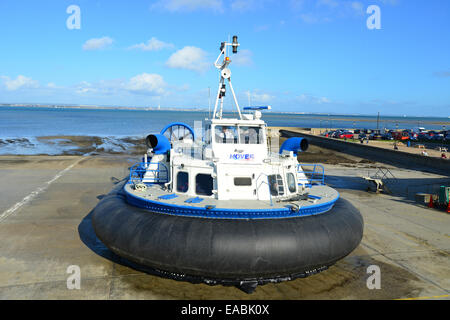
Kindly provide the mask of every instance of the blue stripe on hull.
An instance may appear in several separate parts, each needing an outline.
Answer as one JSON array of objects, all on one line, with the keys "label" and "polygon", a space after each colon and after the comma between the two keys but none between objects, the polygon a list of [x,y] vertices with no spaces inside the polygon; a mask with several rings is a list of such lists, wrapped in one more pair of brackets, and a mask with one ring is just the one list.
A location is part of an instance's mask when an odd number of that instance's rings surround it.
[{"label": "blue stripe on hull", "polygon": [[288,218],[315,215],[329,211],[338,199],[339,195],[331,201],[326,203],[300,208],[297,212],[289,208],[267,209],[231,209],[217,208],[209,209],[202,207],[183,206],[164,203],[137,197],[129,193],[125,189],[126,199],[129,204],[137,207],[149,210],[152,212],[174,215],[207,218],[245,219],[281,218]]}]

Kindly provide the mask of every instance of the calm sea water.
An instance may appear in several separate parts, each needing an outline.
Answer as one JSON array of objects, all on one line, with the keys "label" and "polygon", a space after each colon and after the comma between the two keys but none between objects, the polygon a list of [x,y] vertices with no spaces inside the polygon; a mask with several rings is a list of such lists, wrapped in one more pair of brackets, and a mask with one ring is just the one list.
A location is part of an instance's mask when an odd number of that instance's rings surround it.
[{"label": "calm sea water", "polygon": [[[102,144],[94,146],[103,150],[118,151],[126,149],[130,146],[122,139],[126,137],[144,137],[151,133],[157,133],[168,124],[172,122],[183,122],[193,127],[195,121],[201,121],[208,117],[208,112],[180,111],[113,110],[103,109],[38,108],[28,107],[0,107],[0,154],[60,154],[77,147],[63,139],[53,139],[53,141],[45,141],[36,138],[43,136],[95,136],[102,137]],[[435,130],[450,129],[450,119],[446,118],[390,117],[381,116],[378,122],[376,116],[297,114],[288,114],[267,112],[263,114],[263,118],[269,126],[292,127],[341,128],[385,128],[393,129],[400,128],[411,128],[419,126]],[[236,113],[232,116],[237,117]]]},{"label": "calm sea water", "polygon": [[[175,121],[181,121],[193,126],[195,121],[203,120],[208,116],[208,112],[124,110],[51,108],[13,107],[0,107],[0,138],[13,138],[60,135],[130,136],[142,136],[160,131],[166,125]],[[366,116],[299,114],[283,114],[270,112],[263,114],[263,118],[269,126],[339,128],[377,128],[377,116]],[[419,126],[435,130],[443,130],[443,125],[450,129],[450,119],[433,117],[385,117],[381,116],[378,124],[379,128],[410,128]]]}]

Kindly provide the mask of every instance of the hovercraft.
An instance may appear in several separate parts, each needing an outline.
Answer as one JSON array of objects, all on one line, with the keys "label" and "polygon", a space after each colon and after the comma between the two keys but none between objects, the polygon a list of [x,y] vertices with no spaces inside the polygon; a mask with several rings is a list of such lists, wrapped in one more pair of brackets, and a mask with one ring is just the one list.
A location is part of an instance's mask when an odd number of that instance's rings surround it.
[{"label": "hovercraft", "polygon": [[[140,162],[131,167],[128,181],[101,200],[94,210],[92,221],[96,235],[114,253],[137,264],[150,268],[165,277],[197,283],[235,285],[247,292],[252,292],[258,285],[289,280],[321,272],[353,251],[360,243],[363,233],[363,220],[358,210],[339,196],[338,192],[325,184],[323,167],[319,165],[303,165],[298,163],[297,154],[308,149],[308,141],[301,138],[290,138],[283,143],[277,152],[272,152],[274,142],[269,140],[266,124],[262,119],[262,112],[271,106],[247,107],[241,112],[231,82],[230,59],[227,54],[230,47],[236,54],[239,44],[235,35],[231,43],[223,42],[215,65],[220,71],[220,81],[212,117],[205,120],[199,129],[180,122],[169,124],[158,134],[149,134],[146,139],[148,150]],[[227,81],[237,110],[238,118],[224,118],[223,103],[226,92]]]}]

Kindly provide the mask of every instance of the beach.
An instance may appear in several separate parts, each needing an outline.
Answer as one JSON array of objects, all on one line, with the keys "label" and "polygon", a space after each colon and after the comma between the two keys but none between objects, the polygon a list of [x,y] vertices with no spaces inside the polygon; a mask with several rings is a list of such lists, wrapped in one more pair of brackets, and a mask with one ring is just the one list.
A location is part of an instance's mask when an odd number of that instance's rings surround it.
[{"label": "beach", "polygon": [[[249,295],[234,287],[214,286],[175,281],[140,272],[126,266],[106,249],[93,233],[90,213],[101,198],[128,177],[128,168],[141,159],[138,149],[112,153],[90,149],[96,139],[75,139],[84,155],[0,155],[0,173],[4,178],[0,183],[0,299],[238,299],[281,299],[286,300],[309,299],[414,299],[424,297],[448,300],[449,279],[448,274],[448,215],[442,211],[430,209],[411,200],[416,192],[426,192],[430,185],[450,184],[448,176],[404,169],[313,146],[302,155],[305,161],[322,163],[326,171],[326,182],[360,210],[365,222],[364,236],[359,248],[324,272],[302,279],[258,287],[254,293]],[[389,168],[399,181],[392,188],[392,194],[377,194],[367,191],[367,183],[361,178],[362,174],[375,171],[380,167]],[[372,265],[379,265],[382,277],[381,290],[367,289],[367,268]],[[80,266],[81,273],[81,289],[67,289],[67,268],[72,265]]]}]

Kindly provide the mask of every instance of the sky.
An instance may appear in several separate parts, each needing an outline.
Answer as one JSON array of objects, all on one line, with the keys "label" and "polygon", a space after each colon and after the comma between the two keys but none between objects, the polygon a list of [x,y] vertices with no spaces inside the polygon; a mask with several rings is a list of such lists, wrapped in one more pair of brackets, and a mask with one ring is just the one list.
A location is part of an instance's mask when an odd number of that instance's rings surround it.
[{"label": "sky", "polygon": [[[240,45],[238,55],[230,54],[232,81],[240,105],[272,105],[272,111],[347,114],[370,114],[450,117],[450,1],[446,0],[340,0],[159,0],[155,1],[75,0],[1,0],[0,8],[0,103],[36,103],[139,107],[184,108],[208,108],[210,94],[213,105],[220,75],[213,64],[219,54],[220,43],[237,34]],[[225,110],[234,108],[228,90],[225,103]]]}]

